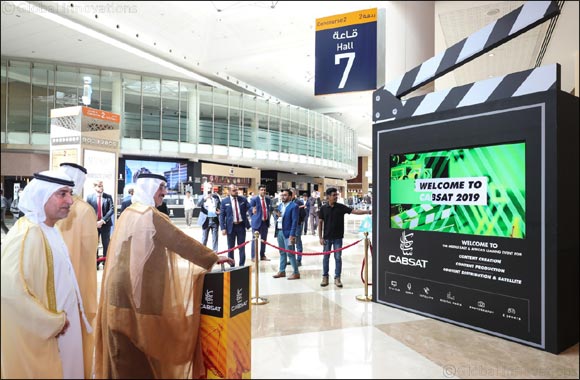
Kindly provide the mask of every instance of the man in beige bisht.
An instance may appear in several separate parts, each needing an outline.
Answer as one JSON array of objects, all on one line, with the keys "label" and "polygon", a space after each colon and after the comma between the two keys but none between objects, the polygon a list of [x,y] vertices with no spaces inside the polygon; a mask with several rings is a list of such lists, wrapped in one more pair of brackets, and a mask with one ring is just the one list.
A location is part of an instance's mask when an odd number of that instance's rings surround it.
[{"label": "man in beige bisht", "polygon": [[230,259],[218,256],[212,251],[177,228],[166,215],[157,210],[167,192],[165,177],[155,174],[140,174],[137,180],[131,206],[127,208],[117,222],[109,247],[98,311],[96,335],[95,372],[96,378],[197,378],[204,374],[199,335],[200,307],[204,274],[216,263],[234,263]]},{"label": "man in beige bisht", "polygon": [[57,221],[66,217],[73,202],[72,193],[74,182],[66,174],[55,171],[36,173],[23,192],[18,206],[25,216],[20,218],[3,241],[1,255],[1,378],[84,378],[83,356],[81,330],[81,318],[86,330],[92,330],[84,314],[82,300],[66,244],[55,225]]},{"label": "man in beige bisht", "polygon": [[[96,214],[93,207],[83,200],[81,194],[86,178],[87,169],[74,163],[61,163],[60,171],[68,175],[74,181],[73,196],[74,203],[70,208],[69,216],[56,223],[68,248],[70,259],[78,282],[86,316],[90,324],[94,329],[97,310],[97,272],[94,253],[98,247],[98,233],[95,227],[97,220]],[[93,378],[94,334],[88,334],[84,328],[82,333],[84,364],[84,375],[86,379]]]}]

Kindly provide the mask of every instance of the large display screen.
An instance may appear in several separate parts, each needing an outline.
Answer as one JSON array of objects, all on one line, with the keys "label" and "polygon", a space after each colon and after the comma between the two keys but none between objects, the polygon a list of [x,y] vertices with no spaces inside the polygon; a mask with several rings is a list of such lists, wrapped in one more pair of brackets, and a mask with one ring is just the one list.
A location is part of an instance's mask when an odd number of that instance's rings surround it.
[{"label": "large display screen", "polygon": [[545,230],[540,227],[545,220],[545,200],[549,197],[541,186],[546,170],[541,164],[545,119],[541,104],[506,106],[499,109],[497,105],[483,104],[468,111],[463,110],[387,122],[375,127],[376,136],[373,147],[373,172],[376,177],[377,200],[373,206],[373,250],[377,301],[521,342],[539,347],[545,344],[545,319],[543,314],[545,287],[545,257],[541,247],[545,238]]},{"label": "large display screen", "polygon": [[179,190],[179,183],[187,182],[187,162],[156,161],[148,160],[133,160],[127,159],[125,162],[125,185],[135,183],[139,175],[143,173],[151,173],[164,175],[167,178],[168,190],[177,191]]},{"label": "large display screen", "polygon": [[526,230],[526,179],[525,160],[526,146],[524,142],[497,145],[469,147],[428,152],[413,152],[390,155],[390,226],[397,229],[434,231],[482,236],[491,236],[515,238],[525,238]]}]

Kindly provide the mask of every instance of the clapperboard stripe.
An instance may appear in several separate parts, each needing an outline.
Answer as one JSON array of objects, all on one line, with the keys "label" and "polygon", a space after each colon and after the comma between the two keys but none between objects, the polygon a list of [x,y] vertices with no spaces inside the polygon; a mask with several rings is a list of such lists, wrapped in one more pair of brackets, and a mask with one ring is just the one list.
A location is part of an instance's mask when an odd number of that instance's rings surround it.
[{"label": "clapperboard stripe", "polygon": [[498,46],[502,43],[505,36],[509,35],[522,9],[523,8],[518,8],[497,20],[493,30],[489,37],[489,38],[485,45],[485,49],[488,50],[492,49]]},{"label": "clapperboard stripe", "polygon": [[462,86],[436,92],[413,98],[407,100],[403,108],[392,118],[399,119],[468,106],[491,101],[516,97],[557,88],[557,76],[558,65],[554,64],[534,69],[485,80]]},{"label": "clapperboard stripe", "polygon": [[[466,39],[464,39],[445,50],[443,59],[434,76],[430,79],[431,81],[441,76],[454,69],[454,66],[458,60],[459,55],[463,49]],[[421,83],[427,83],[427,81],[424,82],[418,83],[417,84],[418,87],[422,85]]]},{"label": "clapperboard stripe", "polygon": [[[470,84],[453,88],[452,88],[448,95],[441,103],[437,108],[437,112],[449,109],[453,109],[457,107],[461,100],[469,90],[473,84]],[[430,95],[432,94],[427,94]]]},{"label": "clapperboard stripe", "polygon": [[521,33],[520,32],[524,31],[546,20],[544,18],[548,12],[559,12],[556,2],[542,1],[528,1],[521,7],[521,11],[518,16],[509,34]]},{"label": "clapperboard stripe", "polygon": [[432,113],[436,111],[438,107],[448,96],[452,89],[447,89],[430,94],[431,96],[428,101],[426,95],[423,96],[423,99],[415,111],[412,115],[420,115]]},{"label": "clapperboard stripe", "polygon": [[460,102],[457,107],[461,107],[478,104],[485,102],[489,96],[493,93],[494,89],[502,82],[503,77],[497,77],[477,82],[474,83],[467,93]]},{"label": "clapperboard stripe", "polygon": [[557,72],[560,66],[554,65],[550,65],[548,66],[544,66],[531,71],[530,75],[526,79],[513,95],[513,97],[520,96],[535,92],[546,91],[555,87],[558,77]]},{"label": "clapperboard stripe", "polygon": [[[391,94],[393,94],[397,93],[397,92],[400,87],[401,83],[403,79],[403,76],[401,76],[396,79],[392,81],[391,80],[388,84],[387,83],[383,89]],[[382,89],[377,90],[378,91]]]},{"label": "clapperboard stripe", "polygon": [[408,99],[405,103],[404,107],[398,111],[396,115],[394,115],[396,119],[400,119],[410,117],[413,115],[413,111],[419,107],[423,100],[425,96],[423,95],[424,96],[420,96]]},{"label": "clapperboard stripe", "polygon": [[[540,24],[559,13],[557,3],[548,1],[529,1],[522,6],[479,30],[451,47],[444,52],[426,61],[384,87],[389,92],[399,98],[411,92],[427,83],[468,62],[494,48],[514,38],[528,30]],[[439,62],[437,70],[433,73],[433,67]]]},{"label": "clapperboard stripe", "polygon": [[458,57],[457,62],[466,62],[469,58],[473,57],[484,49],[494,27],[496,23],[496,20],[471,35],[467,38],[463,48],[461,52]]},{"label": "clapperboard stripe", "polygon": [[436,74],[437,70],[440,66],[444,56],[445,51],[429,59],[422,64],[415,80],[412,86],[416,86],[419,83],[425,82],[431,78]]},{"label": "clapperboard stripe", "polygon": [[524,81],[528,76],[528,72],[524,71],[507,75],[488,98],[487,101],[493,101],[507,98],[511,97]]}]

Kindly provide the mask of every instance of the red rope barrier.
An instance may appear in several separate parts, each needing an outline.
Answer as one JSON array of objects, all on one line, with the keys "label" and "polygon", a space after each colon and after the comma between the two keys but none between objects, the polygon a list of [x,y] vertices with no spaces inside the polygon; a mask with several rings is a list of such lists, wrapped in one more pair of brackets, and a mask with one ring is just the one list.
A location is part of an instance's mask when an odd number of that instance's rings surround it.
[{"label": "red rope barrier", "polygon": [[97,263],[101,262],[106,261],[106,257],[99,257],[101,258],[97,258]]},{"label": "red rope barrier", "polygon": [[[363,258],[363,262],[362,262],[360,274],[362,283],[365,284],[365,282],[363,274],[365,263],[365,258]],[[372,258],[372,245],[369,241],[369,248]],[[368,283],[369,286],[372,286],[372,283]]]},{"label": "red rope barrier", "polygon": [[307,253],[290,250],[285,249],[274,245],[264,240],[261,240],[263,243],[281,251],[288,253],[302,255],[306,256],[323,255],[328,255],[335,252],[338,252],[351,247],[361,242],[363,240],[361,239],[351,244],[341,248],[330,251],[324,252],[319,252]]},{"label": "red rope barrier", "polygon": [[218,255],[222,254],[227,253],[236,249],[243,247],[251,242],[251,240],[250,240],[241,244],[230,249],[215,253]]}]

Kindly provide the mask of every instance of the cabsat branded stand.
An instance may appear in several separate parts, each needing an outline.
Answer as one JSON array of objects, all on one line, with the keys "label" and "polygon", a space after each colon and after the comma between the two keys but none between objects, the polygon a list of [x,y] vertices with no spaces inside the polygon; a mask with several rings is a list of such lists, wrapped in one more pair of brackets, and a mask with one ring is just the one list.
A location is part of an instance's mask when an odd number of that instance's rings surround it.
[{"label": "cabsat branded stand", "polygon": [[250,296],[250,267],[245,267],[237,267],[224,271],[213,271],[205,275],[201,309],[201,334],[202,350],[207,379],[251,379],[251,319]]},{"label": "cabsat branded stand", "polygon": [[[559,66],[552,65],[409,99],[404,103],[395,98],[412,90],[425,68],[421,66],[409,72],[399,81],[375,92],[373,142],[374,176],[377,180],[373,244],[376,253],[373,275],[373,293],[374,301],[522,343],[557,354],[578,342],[578,188],[578,98],[559,90]],[[497,21],[496,26],[508,22],[518,24],[518,17],[529,17],[542,3],[526,4],[513,15]],[[432,79],[474,56],[460,58],[444,67],[447,52],[424,63],[433,67],[433,59],[439,59],[438,70],[433,70]],[[534,23],[522,28],[520,33],[553,16],[555,4],[548,4]],[[493,46],[485,41],[474,55],[483,54]],[[513,38],[513,32],[497,41]]]}]

